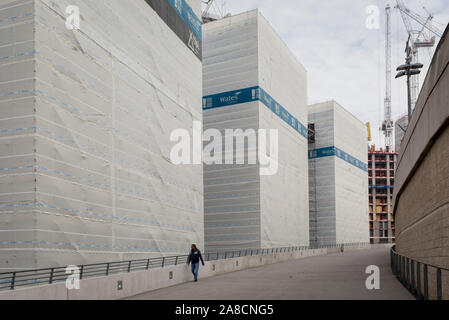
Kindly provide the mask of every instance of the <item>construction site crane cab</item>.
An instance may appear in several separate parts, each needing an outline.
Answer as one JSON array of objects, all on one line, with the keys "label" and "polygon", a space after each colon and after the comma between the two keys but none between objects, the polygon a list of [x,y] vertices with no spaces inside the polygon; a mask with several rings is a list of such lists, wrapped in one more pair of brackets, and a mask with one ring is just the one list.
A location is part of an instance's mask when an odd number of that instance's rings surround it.
[{"label": "construction site crane cab", "polygon": [[417,40],[414,44],[414,50],[416,50],[419,48],[431,48],[435,46],[436,41],[436,37],[434,36],[429,40]]}]

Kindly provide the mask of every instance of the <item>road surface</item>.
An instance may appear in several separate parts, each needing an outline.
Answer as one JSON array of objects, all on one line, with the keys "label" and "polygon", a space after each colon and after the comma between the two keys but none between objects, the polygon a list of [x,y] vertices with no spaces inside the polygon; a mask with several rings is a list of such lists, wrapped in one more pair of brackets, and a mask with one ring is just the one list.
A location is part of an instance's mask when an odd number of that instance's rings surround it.
[{"label": "road surface", "polygon": [[[312,257],[244,270],[209,278],[201,279],[201,269],[200,273],[200,279],[197,283],[191,282],[142,294],[131,298],[137,300],[314,300],[318,299],[331,300],[353,299],[360,300],[409,300],[414,298],[396,279],[392,274],[390,267],[389,248],[381,248],[333,254],[324,256]],[[375,265],[380,268],[380,290],[368,290],[365,285],[366,280],[369,275],[365,274],[366,266]]]}]

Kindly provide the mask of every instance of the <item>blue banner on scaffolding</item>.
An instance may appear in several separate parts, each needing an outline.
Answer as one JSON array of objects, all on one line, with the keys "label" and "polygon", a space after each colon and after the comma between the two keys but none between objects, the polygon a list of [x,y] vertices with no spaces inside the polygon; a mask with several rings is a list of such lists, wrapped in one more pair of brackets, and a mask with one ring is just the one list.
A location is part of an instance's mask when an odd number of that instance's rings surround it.
[{"label": "blue banner on scaffolding", "polygon": [[200,18],[196,16],[192,9],[185,0],[145,0],[151,7],[167,25],[187,46],[201,61],[202,58],[202,22]]},{"label": "blue banner on scaffolding", "polygon": [[260,86],[231,91],[203,97],[203,110],[223,107],[256,101],[260,101],[275,114],[292,128],[299,133],[305,138],[308,139],[308,129],[298,120],[264,90]]},{"label": "blue banner on scaffolding", "polygon": [[196,35],[201,42],[202,40],[202,22],[200,18],[196,16],[196,15],[192,9],[185,0],[168,0],[169,4],[175,9],[178,14]]},{"label": "blue banner on scaffolding", "polygon": [[313,150],[309,150],[309,160],[321,158],[326,157],[330,157],[335,156],[356,167],[366,172],[368,171],[368,165],[340,149],[334,146],[327,147]]}]

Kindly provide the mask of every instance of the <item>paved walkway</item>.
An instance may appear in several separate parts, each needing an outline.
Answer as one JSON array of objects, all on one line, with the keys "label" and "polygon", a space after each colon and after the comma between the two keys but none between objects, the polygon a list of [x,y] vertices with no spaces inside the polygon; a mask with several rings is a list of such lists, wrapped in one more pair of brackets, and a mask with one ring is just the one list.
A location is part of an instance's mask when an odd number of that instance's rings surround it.
[{"label": "paved walkway", "polygon": [[[197,283],[191,282],[150,292],[136,296],[130,299],[152,300],[280,300],[351,299],[363,300],[394,299],[408,300],[414,298],[396,279],[392,274],[389,263],[389,248],[348,252],[316,257],[312,257],[250,269],[199,280]],[[377,265],[381,271],[380,284],[381,290],[366,290],[365,281],[369,275],[365,274],[365,268],[370,265]]]}]

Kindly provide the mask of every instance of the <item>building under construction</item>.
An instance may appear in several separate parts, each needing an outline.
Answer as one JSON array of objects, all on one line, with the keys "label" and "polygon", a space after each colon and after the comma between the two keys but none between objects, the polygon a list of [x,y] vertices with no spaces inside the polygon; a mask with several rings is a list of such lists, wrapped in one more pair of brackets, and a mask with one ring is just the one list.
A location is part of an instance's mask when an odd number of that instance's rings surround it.
[{"label": "building under construction", "polygon": [[381,149],[376,151],[374,145],[368,149],[368,165],[369,187],[369,206],[370,228],[370,242],[375,244],[380,243],[392,243],[395,239],[395,228],[393,216],[393,193],[395,173],[395,167],[397,160],[397,152]]},{"label": "building under construction", "polygon": [[[270,157],[277,166],[277,171],[267,175],[261,174],[265,166],[260,160],[253,164],[249,163],[249,154],[259,152],[263,142],[259,139],[258,147],[249,145],[250,139],[241,133],[240,138],[248,140],[240,147],[224,153],[234,159],[233,150],[244,150],[246,160],[241,164],[224,164],[224,159],[220,157],[221,163],[206,163],[204,167],[205,221],[205,249],[210,252],[247,248],[267,248],[287,246],[304,246],[309,245],[307,147],[307,76],[306,71],[258,10],[247,12],[204,24],[203,71],[204,96],[203,101],[204,130],[218,130],[223,135],[227,129],[255,130],[265,129],[270,138],[270,144],[277,143],[278,155],[268,148]],[[268,132],[273,129],[278,133],[278,140],[274,142]],[[209,155],[205,149],[205,158]]]},{"label": "building under construction", "polygon": [[367,133],[365,125],[344,108],[334,101],[309,106],[309,128],[311,134],[309,140],[309,177],[310,239],[313,246],[369,242],[368,204],[367,157],[366,151],[367,139]]},{"label": "building under construction", "polygon": [[[201,5],[200,0],[141,0],[137,1],[43,0],[17,1],[0,1],[0,172],[0,269],[9,270],[136,259],[186,253],[192,243],[203,244],[203,182],[201,165],[176,165],[170,162],[170,132],[180,128],[192,132],[192,122],[202,120]],[[66,13],[67,6],[77,6],[80,14],[80,24],[67,24]]]}]

